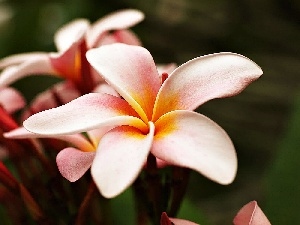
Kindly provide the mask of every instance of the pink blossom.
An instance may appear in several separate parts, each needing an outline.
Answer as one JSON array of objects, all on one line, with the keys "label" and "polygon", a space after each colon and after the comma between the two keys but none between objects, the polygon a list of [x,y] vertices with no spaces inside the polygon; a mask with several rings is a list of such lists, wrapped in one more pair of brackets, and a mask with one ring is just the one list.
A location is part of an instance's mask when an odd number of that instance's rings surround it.
[{"label": "pink blossom", "polygon": [[0,86],[6,86],[24,77],[32,75],[55,75],[73,82],[78,90],[82,93],[86,93],[91,92],[100,76],[95,76],[95,71],[92,70],[85,57],[85,54],[88,49],[94,48],[104,44],[119,42],[136,45],[140,45],[140,41],[132,32],[127,29],[143,20],[144,14],[137,10],[129,9],[116,12],[108,15],[100,19],[91,25],[89,21],[85,19],[77,19],[65,25],[56,32],[54,39],[58,52],[53,53],[39,52],[26,53],[9,56],[0,60],[0,69],[4,69],[0,75]]},{"label": "pink blossom", "polygon": [[31,132],[43,135],[52,136],[78,133],[105,127],[113,127],[101,138],[91,168],[92,177],[101,193],[106,197],[114,197],[131,185],[138,175],[150,152],[159,159],[165,161],[170,164],[190,168],[221,184],[228,184],[232,182],[235,176],[237,168],[237,160],[234,146],[225,131],[217,124],[205,116],[192,111],[210,99],[232,96],[238,94],[250,83],[258,78],[262,73],[260,67],[246,57],[232,53],[221,53],[203,56],[188,61],[173,71],[166,80],[162,83],[151,54],[143,47],[121,44],[111,44],[87,51],[87,59],[108,84],[118,92],[122,98],[106,94],[92,93],[84,95],[62,106],[35,114],[26,120],[23,125]]}]

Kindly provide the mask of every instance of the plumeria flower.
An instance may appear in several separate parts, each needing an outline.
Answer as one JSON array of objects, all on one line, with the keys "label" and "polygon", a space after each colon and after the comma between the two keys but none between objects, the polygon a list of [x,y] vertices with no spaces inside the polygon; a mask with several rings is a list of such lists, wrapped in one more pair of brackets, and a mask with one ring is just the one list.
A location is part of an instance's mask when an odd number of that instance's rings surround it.
[{"label": "plumeria flower", "polygon": [[205,116],[192,111],[210,99],[232,96],[238,94],[250,83],[262,75],[261,68],[244,56],[232,53],[221,53],[203,56],[191,60],[178,67],[168,77],[165,73],[161,80],[151,54],[144,47],[121,44],[111,44],[87,51],[87,59],[96,70],[119,94],[122,98],[106,94],[92,93],[84,95],[62,106],[35,114],[27,119],[23,124],[25,128],[34,133],[51,136],[79,133],[104,127],[113,127],[101,138],[91,168],[92,177],[103,196],[110,198],[119,194],[132,184],[138,175],[150,153],[159,159],[173,165],[185,167],[195,170],[212,180],[221,184],[228,184],[232,182],[235,176],[237,168],[237,160],[234,147],[230,139],[224,130],[214,122]]},{"label": "plumeria flower", "polygon": [[85,19],[77,19],[67,24],[57,31],[53,39],[59,52],[55,53],[37,52],[18,54],[6,57],[0,60],[0,69],[4,69],[0,75],[0,86],[6,86],[21,78],[32,75],[55,75],[73,82],[78,89],[82,94],[91,92],[100,77],[95,75],[92,69],[85,58],[86,51],[104,44],[108,44],[116,42],[120,42],[128,44],[140,45],[139,39],[128,29],[143,20],[144,16],[143,13],[137,10],[129,9],[116,12],[108,15],[100,19],[91,25],[89,21]]},{"label": "plumeria flower", "polygon": [[[256,201],[251,201],[240,209],[233,221],[233,225],[271,225],[271,223],[270,222],[261,209],[258,205]],[[161,225],[197,225],[196,223],[186,220],[175,218],[169,218],[166,213],[163,213],[161,217]]]}]

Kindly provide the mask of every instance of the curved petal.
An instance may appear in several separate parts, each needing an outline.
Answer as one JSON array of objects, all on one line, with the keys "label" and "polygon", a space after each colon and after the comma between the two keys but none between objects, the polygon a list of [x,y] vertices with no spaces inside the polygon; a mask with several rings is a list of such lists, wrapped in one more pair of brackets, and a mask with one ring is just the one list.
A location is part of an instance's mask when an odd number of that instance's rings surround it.
[{"label": "curved petal", "polygon": [[67,50],[74,42],[78,42],[80,39],[84,38],[86,33],[90,26],[90,22],[88,20],[84,19],[77,19],[73,21],[70,21],[72,22],[66,24],[57,31],[54,36],[54,41],[57,48],[59,52],[61,52]]},{"label": "curved petal", "polygon": [[16,139],[20,139],[33,138],[37,138],[41,136],[42,135],[31,133],[33,132],[30,132],[23,127],[18,127],[20,128],[17,128],[8,132],[3,133],[3,135],[5,138]]},{"label": "curved petal", "polygon": [[90,152],[95,151],[96,148],[82,135],[80,134],[64,135],[50,136],[38,134],[30,132],[23,127],[21,127],[5,133],[2,135],[6,138],[15,139],[19,139],[38,138],[49,138],[49,137],[65,141],[70,143],[81,150],[81,151]]},{"label": "curved petal", "polygon": [[161,84],[157,70],[151,54],[144,48],[137,46],[128,45],[117,43],[118,44],[106,45],[96,49],[89,50],[87,53],[87,58],[90,63],[119,94],[131,105],[145,122],[151,119],[155,99]]},{"label": "curved petal", "polygon": [[34,59],[48,56],[48,53],[42,52],[31,52],[27,53],[15,54],[4,58],[0,60],[0,69],[2,69],[9,66],[21,64],[22,63],[29,60],[29,61]]},{"label": "curved petal", "polygon": [[118,30],[111,33],[107,33],[109,34],[104,35],[100,42],[99,41],[98,46],[110,44],[117,43],[122,43],[130,45],[135,45],[140,46],[142,45],[140,40],[139,39],[132,31],[128,30]]},{"label": "curved petal", "polygon": [[26,103],[24,97],[16,90],[12,88],[8,87],[0,90],[0,104],[8,113],[12,113],[24,107]]},{"label": "curved petal", "polygon": [[259,66],[249,59],[241,55],[230,53],[217,53],[196,58],[187,62],[176,69],[163,84],[157,98],[157,100],[154,111],[153,122],[166,112],[174,110],[193,110],[205,102],[212,99],[232,96],[241,92],[247,85],[261,76],[263,72]]},{"label": "curved petal", "polygon": [[263,212],[258,205],[256,201],[251,201],[240,209],[240,210],[235,217],[233,221],[234,225],[271,225],[271,224]]},{"label": "curved petal", "polygon": [[154,139],[153,147],[151,151],[155,156],[171,164],[189,168],[198,172],[210,179],[221,184],[228,184],[232,182],[236,174],[237,166],[237,159],[234,147],[230,139],[224,130],[214,122],[208,118],[200,114],[189,111],[173,111],[166,114],[155,122],[156,133]]},{"label": "curved petal", "polygon": [[30,60],[28,60],[21,64],[16,66],[12,66],[8,67],[1,72],[0,77],[0,87],[6,86],[20,79],[28,76],[33,75],[57,74],[53,68],[51,64],[49,59],[49,55],[39,55],[41,56],[34,57]]},{"label": "curved petal", "polygon": [[57,74],[66,79],[70,80],[75,83],[80,81],[81,77],[81,56],[82,58],[80,47],[81,43],[82,45],[83,37],[82,38],[77,40],[77,41],[72,43],[66,50],[62,52],[49,54],[52,67],[55,69],[56,73]]},{"label": "curved petal", "polygon": [[140,22],[144,19],[144,14],[140,11],[132,9],[124,9],[126,10],[121,10],[107,15],[107,16],[103,17],[94,23],[89,31],[88,30],[87,37],[87,41],[89,48],[91,48],[97,46],[98,42],[102,38],[104,33],[108,31],[115,30],[121,30],[126,29],[135,25]]},{"label": "curved petal", "polygon": [[85,173],[91,166],[95,156],[95,152],[83,152],[77,149],[69,147],[70,148],[66,148],[59,152],[56,158],[56,162],[59,170],[63,177],[72,182],[76,181],[84,175]]},{"label": "curved petal", "polygon": [[139,130],[133,127],[127,126],[118,127],[110,131],[102,138],[97,150],[96,156],[91,168],[92,176],[99,190],[105,198],[113,198],[122,192],[131,185],[138,175],[145,163],[152,144],[154,132],[154,126],[150,121],[150,128],[149,132],[146,136]]},{"label": "curved petal", "polygon": [[40,112],[28,118],[23,124],[25,128],[31,132],[45,135],[54,136],[56,135],[78,133],[99,128],[103,126],[126,125],[130,125],[135,126],[143,130],[147,130],[147,126],[139,118],[135,117],[136,113],[128,104],[127,102],[120,98],[105,94],[91,93],[80,97],[62,106]]}]

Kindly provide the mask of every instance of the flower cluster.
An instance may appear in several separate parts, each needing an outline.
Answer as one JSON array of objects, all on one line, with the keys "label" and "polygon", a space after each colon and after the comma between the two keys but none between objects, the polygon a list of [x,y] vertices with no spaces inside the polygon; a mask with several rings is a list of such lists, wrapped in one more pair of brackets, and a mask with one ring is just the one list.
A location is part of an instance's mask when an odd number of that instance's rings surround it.
[{"label": "flower cluster", "polygon": [[[88,205],[95,205],[92,198],[96,192],[99,198],[114,198],[132,186],[135,192],[139,217],[138,223],[149,219],[155,224],[195,224],[182,220],[169,218],[164,211],[174,218],[186,189],[189,171],[193,170],[220,184],[229,184],[234,180],[237,169],[237,157],[233,143],[225,131],[212,120],[194,110],[209,100],[237,95],[251,83],[262,75],[262,69],[249,59],[239,54],[224,52],[197,57],[177,67],[172,63],[165,65],[158,65],[146,48],[142,47],[139,39],[129,28],[142,21],[145,15],[137,10],[124,10],[108,15],[91,25],[86,19],[78,19],[62,27],[55,35],[55,43],[59,52],[55,53],[36,52],[13,55],[0,60],[0,86],[1,120],[0,118],[2,161],[12,161],[19,178],[15,177],[7,168],[4,162],[0,164],[1,173],[0,180],[5,186],[5,191],[24,200],[32,220],[47,224],[54,218],[49,219],[46,214],[47,208],[31,189],[37,181],[34,176],[41,177],[38,167],[48,172],[49,176],[42,179],[36,189],[46,187],[46,195],[50,192],[50,200],[62,200],[65,196],[69,202],[63,206],[76,209],[69,210],[71,216],[60,220],[69,223],[74,216],[77,224],[82,224],[89,210]],[[25,104],[21,94],[8,86],[15,81],[29,75],[49,75],[58,76],[65,79],[39,95],[23,110],[20,120],[16,118],[14,112],[23,108]],[[256,203],[252,201],[235,217],[234,224],[269,224]],[[70,200],[67,195],[79,193],[80,203]],[[53,156],[55,160],[60,176],[53,166]],[[88,191],[72,192],[76,189],[83,189]],[[25,158],[25,148],[30,152]],[[11,205],[3,198],[3,204]],[[64,185],[69,185],[67,194]],[[29,171],[24,171],[24,163]],[[87,173],[91,168],[91,176]]]}]

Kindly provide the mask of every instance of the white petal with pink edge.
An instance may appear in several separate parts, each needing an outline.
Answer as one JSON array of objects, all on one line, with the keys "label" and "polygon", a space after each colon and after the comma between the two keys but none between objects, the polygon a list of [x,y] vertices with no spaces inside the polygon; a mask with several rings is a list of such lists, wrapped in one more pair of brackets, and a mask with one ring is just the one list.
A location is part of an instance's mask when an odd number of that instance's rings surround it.
[{"label": "white petal with pink edge", "polygon": [[214,122],[208,118],[195,112],[182,110],[178,110],[166,114],[159,119],[155,123],[156,132],[151,152],[157,157],[171,164],[192,169],[202,174],[212,180],[221,184],[228,184],[232,182],[235,177],[237,169],[237,159],[234,147],[230,139],[224,130]]},{"label": "white petal with pink edge", "polygon": [[205,102],[212,99],[232,96],[241,92],[249,84],[261,76],[263,72],[259,66],[249,59],[241,55],[233,53],[218,53],[204,56],[193,59],[180,66],[171,73],[168,79],[163,84],[158,95],[153,118],[153,122],[166,112],[174,110],[193,110]]},{"label": "white petal with pink edge", "polygon": [[75,148],[69,147],[68,147],[59,152],[56,158],[56,162],[59,170],[63,177],[72,182],[74,182],[81,178],[91,166],[95,156],[95,152],[83,152]]},{"label": "white petal with pink edge", "polygon": [[133,9],[124,9],[126,10],[122,10],[106,15],[107,16],[101,18],[93,24],[91,28],[88,32],[87,35],[87,39],[88,47],[91,48],[97,46],[98,43],[106,32],[113,30],[121,30],[129,28],[135,25],[140,22],[144,19],[144,14],[140,11]]},{"label": "white petal with pink edge", "polygon": [[34,59],[37,58],[45,57],[49,54],[48,53],[42,52],[32,52],[28,53],[24,53],[12,55],[1,59],[0,62],[0,69],[2,69],[9,66],[21,64],[22,63],[29,60],[29,61]]},{"label": "white petal with pink edge", "polygon": [[154,132],[154,127],[152,121],[149,124],[149,133],[145,135],[135,128],[128,126],[124,126],[118,127],[110,131],[102,138],[97,150],[96,156],[91,169],[92,176],[98,188],[104,197],[113,198],[122,192],[132,184],[139,174],[146,161],[148,155],[152,144]]},{"label": "white petal with pink edge", "polygon": [[11,84],[16,81],[22,78],[33,75],[40,75],[57,74],[53,68],[50,62],[48,55],[40,55],[39,57],[35,57],[19,65],[13,66],[8,67],[3,70],[0,75],[0,87],[6,86]]},{"label": "white petal with pink edge", "polygon": [[59,52],[67,50],[74,42],[78,42],[80,39],[84,38],[86,33],[90,26],[90,22],[88,20],[84,19],[77,19],[73,21],[70,21],[72,22],[66,24],[57,31],[54,36],[54,41],[57,48]]},{"label": "white petal with pink edge", "polygon": [[106,45],[96,49],[89,50],[87,53],[87,58],[90,63],[119,94],[131,105],[145,122],[151,119],[155,99],[161,84],[160,79],[155,64],[151,55],[145,48],[117,43],[118,44]]},{"label": "white petal with pink edge", "polygon": [[31,132],[46,135],[52,136],[63,134],[71,134],[96,129],[104,126],[127,125],[131,125],[139,128],[143,130],[148,130],[147,126],[143,121],[136,117],[136,113],[128,104],[125,100],[108,94],[91,93],[82,96],[62,106],[37,113],[25,120],[23,124],[25,128]]},{"label": "white petal with pink edge", "polygon": [[39,134],[34,133],[30,132],[23,127],[21,127],[5,133],[2,135],[6,138],[14,139],[43,138],[49,138],[49,137],[62,140],[68,142],[83,151],[88,152],[95,151],[96,148],[81,134],[63,135],[51,136]]}]

